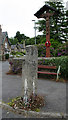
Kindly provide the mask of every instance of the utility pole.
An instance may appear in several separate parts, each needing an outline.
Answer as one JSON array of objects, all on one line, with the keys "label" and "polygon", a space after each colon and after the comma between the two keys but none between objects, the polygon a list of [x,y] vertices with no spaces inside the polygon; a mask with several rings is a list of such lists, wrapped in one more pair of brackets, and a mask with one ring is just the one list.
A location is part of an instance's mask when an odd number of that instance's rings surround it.
[{"label": "utility pole", "polygon": [[35,33],[35,46],[36,44],[36,25],[35,20],[31,20],[34,21],[34,25]]}]

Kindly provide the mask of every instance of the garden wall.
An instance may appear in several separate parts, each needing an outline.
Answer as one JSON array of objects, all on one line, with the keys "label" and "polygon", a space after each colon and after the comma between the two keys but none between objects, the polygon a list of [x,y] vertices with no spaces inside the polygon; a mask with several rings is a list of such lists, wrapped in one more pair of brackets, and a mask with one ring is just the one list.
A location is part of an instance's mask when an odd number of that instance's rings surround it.
[{"label": "garden wall", "polygon": [[24,56],[23,58],[9,58],[10,69],[13,73],[18,74],[16,73],[21,73],[22,71],[22,65],[24,60]]},{"label": "garden wall", "polygon": [[[45,57],[38,58],[38,64],[49,65],[53,66],[57,66],[57,69],[60,64],[61,68],[61,71],[60,69],[61,75],[62,77],[67,78],[68,78],[68,56],[64,56],[60,57],[56,57],[44,58]],[[21,73],[22,71],[22,65],[24,60],[24,56],[23,58],[15,58],[9,59],[9,63],[11,67],[12,72],[18,74],[16,73]]]}]

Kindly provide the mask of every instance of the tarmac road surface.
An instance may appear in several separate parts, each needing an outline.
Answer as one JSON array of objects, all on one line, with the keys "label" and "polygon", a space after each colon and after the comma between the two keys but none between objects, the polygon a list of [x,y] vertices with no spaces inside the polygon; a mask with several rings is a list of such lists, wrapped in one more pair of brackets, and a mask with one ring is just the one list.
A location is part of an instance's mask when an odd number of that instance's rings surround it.
[{"label": "tarmac road surface", "polygon": [[[38,79],[37,84],[37,89],[38,93],[44,95],[45,99],[45,106],[42,110],[41,108],[41,111],[48,112],[57,112],[66,113],[66,83],[52,81],[47,79],[48,80]],[[6,62],[2,62],[2,68],[1,67],[1,61],[0,64],[0,73],[2,69],[2,71],[2,82],[0,77],[0,86],[2,83],[2,101],[7,102],[9,102],[11,98],[18,97],[16,96],[21,96],[22,94],[22,80],[21,76],[15,75],[6,75],[6,73],[9,69],[9,64],[7,60]],[[14,114],[15,113],[7,114],[7,111],[6,110],[2,110],[2,116],[3,118],[7,116],[12,117],[10,116],[19,117],[20,115],[19,116]]]}]

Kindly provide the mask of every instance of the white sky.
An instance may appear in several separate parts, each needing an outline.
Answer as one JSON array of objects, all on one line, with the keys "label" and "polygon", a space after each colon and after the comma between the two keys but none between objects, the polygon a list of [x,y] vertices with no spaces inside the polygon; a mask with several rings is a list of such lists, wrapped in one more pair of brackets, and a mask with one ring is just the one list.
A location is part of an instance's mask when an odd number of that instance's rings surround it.
[{"label": "white sky", "polygon": [[[33,29],[34,25],[34,21],[33,23],[32,20],[36,20],[36,21],[38,20],[34,15],[45,3],[46,0],[0,0],[0,23],[2,26],[2,30],[3,32],[6,31],[8,32],[8,36],[10,37],[14,37],[17,31],[21,31],[19,32],[26,35],[26,36],[33,37],[34,35],[34,27]],[[64,0],[65,3],[67,0]]]}]

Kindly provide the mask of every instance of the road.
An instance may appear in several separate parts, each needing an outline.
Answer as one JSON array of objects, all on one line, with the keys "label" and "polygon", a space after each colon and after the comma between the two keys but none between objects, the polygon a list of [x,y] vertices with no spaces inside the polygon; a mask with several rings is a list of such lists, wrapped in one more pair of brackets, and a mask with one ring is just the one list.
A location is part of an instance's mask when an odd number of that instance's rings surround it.
[{"label": "road", "polygon": [[[57,112],[66,113],[66,83],[52,81],[47,79],[47,80],[42,79],[38,79],[37,82],[37,92],[40,94],[44,95],[45,99],[45,106],[42,110],[41,108],[41,111],[48,112]],[[22,80],[21,76],[15,75],[6,75],[6,73],[9,69],[9,65],[7,60],[6,62],[2,62],[2,69],[1,68],[1,61],[0,64],[0,70],[2,70],[2,96],[2,101],[7,102],[9,102],[11,98],[18,97],[16,96],[21,96],[22,94]],[[5,115],[8,115],[6,111],[2,110],[2,116],[5,117],[7,116]],[[18,115],[16,116],[16,115],[12,113],[13,114],[9,115],[11,117],[12,116],[18,117]],[[1,85],[1,77],[0,79],[0,87]],[[1,95],[1,91],[0,93]]]}]

